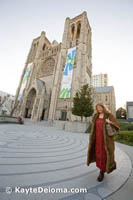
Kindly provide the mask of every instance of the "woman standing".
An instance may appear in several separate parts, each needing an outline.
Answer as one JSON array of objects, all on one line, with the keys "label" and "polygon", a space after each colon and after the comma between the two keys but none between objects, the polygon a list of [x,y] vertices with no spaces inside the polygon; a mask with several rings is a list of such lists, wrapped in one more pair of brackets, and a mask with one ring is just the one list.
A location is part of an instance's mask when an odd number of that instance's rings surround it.
[{"label": "woman standing", "polygon": [[100,169],[99,175],[97,179],[98,181],[102,181],[104,177],[104,174],[105,172],[110,173],[115,169],[116,169],[116,163],[114,159],[114,152],[115,148],[114,144],[114,140],[112,136],[108,136],[105,125],[107,123],[113,124],[115,127],[119,129],[120,125],[118,121],[116,119],[110,112],[103,104],[97,104],[96,107],[96,113],[93,118],[92,121],[91,133],[90,134],[88,150],[87,155],[87,165],[89,166],[90,163],[95,162],[96,162],[96,166]]}]

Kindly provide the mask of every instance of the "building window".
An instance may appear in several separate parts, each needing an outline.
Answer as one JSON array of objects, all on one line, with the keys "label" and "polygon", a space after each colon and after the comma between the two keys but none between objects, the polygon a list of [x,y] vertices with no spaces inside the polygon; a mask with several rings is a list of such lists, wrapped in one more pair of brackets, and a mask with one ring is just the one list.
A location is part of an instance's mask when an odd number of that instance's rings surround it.
[{"label": "building window", "polygon": [[106,94],[105,101],[108,101],[108,96]]},{"label": "building window", "polygon": [[46,44],[44,43],[42,50],[43,48],[43,52],[46,48]]},{"label": "building window", "polygon": [[77,27],[77,32],[76,39],[79,39],[80,37],[81,24],[80,22]]},{"label": "building window", "polygon": [[71,29],[71,40],[75,39],[74,38],[74,34],[75,26],[73,25]]}]

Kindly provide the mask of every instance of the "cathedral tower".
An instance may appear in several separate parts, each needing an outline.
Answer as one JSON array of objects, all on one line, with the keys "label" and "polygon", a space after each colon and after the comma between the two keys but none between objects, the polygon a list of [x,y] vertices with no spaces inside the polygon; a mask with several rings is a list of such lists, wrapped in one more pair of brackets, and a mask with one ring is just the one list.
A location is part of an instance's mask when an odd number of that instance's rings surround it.
[{"label": "cathedral tower", "polygon": [[[87,83],[91,84],[92,65],[91,64],[91,29],[87,18],[87,14],[88,13],[84,12],[82,14],[74,18],[70,19],[71,18],[66,18],[63,36],[62,41],[61,48],[58,60],[56,72],[52,91],[50,107],[49,116],[49,120],[68,120],[72,121],[74,120],[78,120],[78,117],[74,116],[71,112],[72,104],[72,100],[76,92],[82,85]],[[74,50],[75,54],[75,56],[73,60],[73,72],[71,77],[68,77],[68,79],[72,79],[71,81],[70,96],[67,98],[60,98],[60,94],[63,82],[64,70],[67,60],[69,56],[69,52],[71,53],[70,57],[73,56],[72,50]]]},{"label": "cathedral tower", "polygon": [[87,13],[83,12],[82,14],[71,19],[70,18],[66,18],[62,40],[62,43],[59,43],[55,40],[51,43],[46,36],[46,32],[42,32],[41,35],[33,40],[20,81],[16,94],[13,114],[16,116],[20,115],[26,118],[31,118],[32,121],[49,120],[70,120],[68,121],[80,120],[80,118],[76,116],[72,115],[71,111],[73,98],[76,92],[82,85],[87,83],[91,84],[92,65],[91,64],[91,29],[87,17]]}]

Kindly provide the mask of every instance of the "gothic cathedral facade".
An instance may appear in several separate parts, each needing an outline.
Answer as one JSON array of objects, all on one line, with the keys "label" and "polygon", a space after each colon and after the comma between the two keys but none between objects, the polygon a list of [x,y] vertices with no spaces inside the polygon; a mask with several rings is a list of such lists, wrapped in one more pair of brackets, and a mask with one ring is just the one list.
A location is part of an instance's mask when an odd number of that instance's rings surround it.
[{"label": "gothic cathedral facade", "polygon": [[[61,44],[54,40],[52,43],[51,43],[46,36],[46,32],[42,32],[40,36],[34,39],[31,46],[26,62],[20,81],[16,94],[14,107],[14,111],[13,115],[16,116],[20,115],[26,118],[31,118],[32,121],[51,120],[67,120],[71,121],[80,120],[78,116],[73,115],[71,110],[73,103],[73,98],[77,90],[79,90],[81,86],[87,83],[91,86],[92,67],[91,60],[92,56],[91,51],[91,28],[89,24],[86,11],[81,14],[71,19],[67,17],[65,21],[64,31]],[[70,71],[70,76],[66,79],[64,78],[65,70],[64,72],[65,65]],[[63,88],[62,92],[68,88],[66,97],[61,94],[61,89]],[[64,85],[65,89],[61,86]]]}]

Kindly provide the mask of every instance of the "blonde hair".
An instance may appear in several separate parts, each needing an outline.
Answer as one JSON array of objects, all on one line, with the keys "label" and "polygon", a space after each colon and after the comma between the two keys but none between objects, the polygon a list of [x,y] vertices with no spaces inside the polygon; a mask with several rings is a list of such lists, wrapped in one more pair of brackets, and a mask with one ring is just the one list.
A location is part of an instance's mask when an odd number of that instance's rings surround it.
[{"label": "blonde hair", "polygon": [[103,112],[106,113],[111,113],[111,112],[108,107],[104,104],[100,103],[98,103],[98,105],[97,103],[95,107],[96,113],[98,113],[97,106],[101,106],[103,108]]}]

